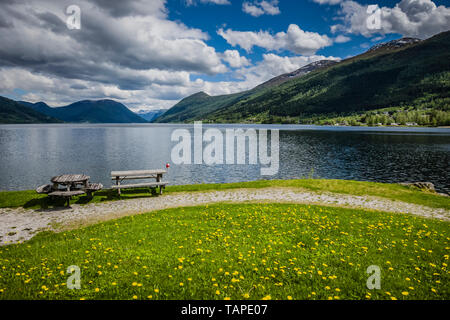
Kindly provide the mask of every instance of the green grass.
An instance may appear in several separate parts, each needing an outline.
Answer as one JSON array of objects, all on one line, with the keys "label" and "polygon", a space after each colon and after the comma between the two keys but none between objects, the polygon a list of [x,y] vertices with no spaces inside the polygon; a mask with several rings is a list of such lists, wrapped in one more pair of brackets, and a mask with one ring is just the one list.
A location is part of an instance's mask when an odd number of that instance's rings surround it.
[{"label": "green grass", "polygon": [[[68,232],[55,234],[48,232],[42,233],[26,243],[0,247],[0,299],[263,299],[390,299],[450,299],[448,262],[450,241],[449,222],[426,219],[409,215],[316,206],[281,204],[221,204],[219,205],[172,209],[128,217]],[[373,264],[381,267],[381,290],[368,290],[366,269]],[[66,268],[75,264],[81,268],[81,290],[68,290]]]},{"label": "green grass", "polygon": [[[412,188],[407,187],[396,184],[391,184],[342,180],[304,179],[298,180],[264,180],[258,181],[223,184],[207,184],[172,186],[168,186],[165,193],[182,192],[196,192],[245,188],[263,188],[284,187],[304,189],[317,192],[332,192],[345,194],[374,196],[432,207],[450,209],[450,198]],[[32,191],[8,191],[4,192],[0,192],[0,208],[11,207],[40,208],[46,208],[55,205],[63,205],[63,202],[55,203],[51,203],[46,195],[39,195]],[[83,204],[90,203],[147,197],[152,196],[147,189],[139,190],[123,190],[120,199],[117,195],[117,192],[112,190],[105,190],[95,193],[94,197],[91,199],[86,196],[74,197],[71,203]]]}]

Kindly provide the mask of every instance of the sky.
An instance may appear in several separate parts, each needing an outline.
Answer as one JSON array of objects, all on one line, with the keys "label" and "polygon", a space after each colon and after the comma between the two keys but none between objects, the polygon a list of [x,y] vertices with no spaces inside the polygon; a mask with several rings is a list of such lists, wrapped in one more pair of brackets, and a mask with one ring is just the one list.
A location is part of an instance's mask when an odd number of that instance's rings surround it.
[{"label": "sky", "polygon": [[448,0],[356,0],[99,0],[0,0],[0,95],[16,100],[34,102],[43,101],[54,107],[62,106],[81,100],[115,99],[135,111],[170,108],[182,99],[192,94],[203,91],[211,95],[221,95],[247,90],[278,75],[293,71],[312,62],[325,59],[339,60],[362,53],[375,44],[403,37],[427,38],[450,29],[450,8]]}]

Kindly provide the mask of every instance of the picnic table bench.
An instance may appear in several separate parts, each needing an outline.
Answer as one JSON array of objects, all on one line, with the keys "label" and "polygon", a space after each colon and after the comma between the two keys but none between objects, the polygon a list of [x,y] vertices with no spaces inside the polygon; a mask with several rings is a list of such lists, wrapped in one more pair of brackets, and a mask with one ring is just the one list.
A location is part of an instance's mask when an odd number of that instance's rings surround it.
[{"label": "picnic table bench", "polygon": [[[121,189],[142,188],[146,187],[152,189],[152,191],[159,187],[159,193],[162,194],[168,182],[162,182],[163,175],[168,171],[164,170],[134,170],[132,171],[111,171],[111,179],[116,181],[116,184],[111,187],[113,189],[117,189],[120,196],[121,192]],[[141,179],[155,179],[155,181],[141,183],[129,184],[122,184],[121,182],[124,180],[138,180]]]}]

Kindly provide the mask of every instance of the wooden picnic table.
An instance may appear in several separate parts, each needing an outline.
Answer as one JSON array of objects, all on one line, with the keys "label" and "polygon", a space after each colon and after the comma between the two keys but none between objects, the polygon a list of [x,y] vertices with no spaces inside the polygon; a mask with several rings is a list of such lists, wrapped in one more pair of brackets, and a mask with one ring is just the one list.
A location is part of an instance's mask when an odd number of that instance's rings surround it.
[{"label": "wooden picnic table", "polygon": [[68,192],[73,187],[74,189],[77,185],[81,185],[85,188],[87,188],[89,183],[90,176],[89,176],[82,174],[63,174],[65,175],[56,176],[51,179],[51,181],[53,184],[55,189],[58,189],[58,185],[62,185],[66,187]]},{"label": "wooden picnic table", "polygon": [[[82,195],[87,193],[89,197],[92,197],[93,193],[102,189],[103,185],[100,183],[89,183],[90,176],[83,174],[65,174],[51,178],[52,184],[48,184],[40,186],[35,191],[40,194],[47,194],[51,197],[57,197],[64,198],[67,202],[67,206],[70,206],[70,201],[71,197],[76,196]],[[60,185],[64,187],[63,189],[58,188]]]},{"label": "wooden picnic table", "polygon": [[[52,192],[47,194],[51,197],[61,197],[67,200],[67,206],[70,206],[70,200],[72,196],[82,195],[86,193],[84,189],[88,188],[90,176],[82,174],[64,174],[51,178],[51,181],[53,184]],[[59,185],[66,187],[66,191],[64,191],[59,189]],[[77,188],[80,184],[82,188]]]},{"label": "wooden picnic table", "polygon": [[[160,194],[162,194],[162,191],[168,183],[162,181],[163,175],[168,171],[164,170],[134,170],[130,171],[111,171],[111,179],[116,181],[116,185],[112,185],[112,189],[117,189],[120,196],[121,192],[121,189],[137,188],[144,187],[148,187],[154,189],[158,187],[160,188]],[[134,180],[136,179],[155,179],[155,182],[151,182],[132,184],[120,184],[124,180]]]}]

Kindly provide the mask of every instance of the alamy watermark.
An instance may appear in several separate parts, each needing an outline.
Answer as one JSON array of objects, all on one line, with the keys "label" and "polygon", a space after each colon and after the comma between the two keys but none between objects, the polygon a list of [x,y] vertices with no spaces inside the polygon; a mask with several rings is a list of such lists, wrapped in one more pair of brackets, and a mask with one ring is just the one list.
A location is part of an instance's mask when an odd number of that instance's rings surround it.
[{"label": "alamy watermark", "polygon": [[[278,173],[279,169],[279,130],[271,130],[261,129],[257,130],[252,128],[246,130],[242,129],[226,129],[225,133],[217,128],[211,128],[203,131],[202,122],[195,122],[194,127],[193,138],[190,131],[186,129],[178,129],[174,131],[171,136],[171,141],[178,143],[172,148],[171,155],[171,159],[174,164],[181,165],[189,165],[193,164],[200,165],[236,165],[234,164],[242,165],[246,164],[251,165],[261,165],[260,171],[262,176],[272,176]],[[269,153],[268,132],[270,130],[270,155]],[[248,144],[248,153],[246,152]]]},{"label": "alamy watermark", "polygon": [[66,20],[66,25],[69,30],[80,30],[81,28],[81,10],[79,6],[75,5],[71,5],[66,8],[66,15],[68,15],[67,19]]},{"label": "alamy watermark", "polygon": [[81,272],[79,267],[75,265],[72,265],[67,268],[67,274],[71,274],[70,275],[67,280],[67,288],[72,290],[75,289],[81,289]]},{"label": "alamy watermark", "polygon": [[368,5],[366,13],[370,16],[366,19],[366,23],[367,29],[372,30],[380,30],[381,28],[381,14],[382,12],[378,5]]},{"label": "alamy watermark", "polygon": [[368,289],[371,290],[377,289],[377,290],[381,289],[381,268],[376,265],[372,265],[367,268],[366,273],[370,275],[367,280],[366,284]]}]

